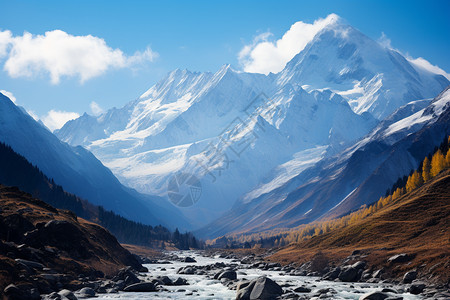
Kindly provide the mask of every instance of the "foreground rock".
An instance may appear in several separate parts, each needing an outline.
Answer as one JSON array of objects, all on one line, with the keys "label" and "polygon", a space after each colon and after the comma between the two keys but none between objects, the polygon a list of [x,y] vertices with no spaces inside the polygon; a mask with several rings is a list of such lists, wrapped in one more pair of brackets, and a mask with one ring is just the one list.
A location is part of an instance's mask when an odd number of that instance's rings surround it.
[{"label": "foreground rock", "polygon": [[382,292],[374,292],[367,294],[360,297],[359,300],[383,300],[389,297],[389,295]]},{"label": "foreground rock", "polygon": [[143,283],[139,283],[133,284],[124,288],[124,291],[127,292],[153,292],[157,291],[156,286],[151,282],[141,282]]},{"label": "foreground rock", "polygon": [[266,300],[275,299],[282,295],[283,291],[281,287],[277,283],[270,279],[266,277],[262,276],[249,282],[243,282],[238,284],[236,298],[238,300],[242,300],[251,299],[249,300],[257,299]]}]

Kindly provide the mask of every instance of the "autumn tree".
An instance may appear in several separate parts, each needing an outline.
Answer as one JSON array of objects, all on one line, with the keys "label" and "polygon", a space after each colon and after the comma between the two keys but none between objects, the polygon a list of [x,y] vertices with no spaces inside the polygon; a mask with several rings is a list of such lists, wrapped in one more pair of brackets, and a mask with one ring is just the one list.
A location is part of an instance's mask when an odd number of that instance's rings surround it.
[{"label": "autumn tree", "polygon": [[406,191],[409,192],[419,187],[423,184],[423,179],[421,174],[417,172],[417,169],[413,174],[408,177],[408,180],[406,184]]},{"label": "autumn tree", "polygon": [[430,180],[431,178],[431,172],[430,174],[431,168],[430,162],[428,158],[429,157],[425,157],[424,161],[423,162],[422,173],[423,181],[426,182]]},{"label": "autumn tree", "polygon": [[450,168],[450,148],[447,152],[445,159],[445,162],[446,168]]},{"label": "autumn tree", "polygon": [[444,169],[445,165],[445,159],[440,149],[433,155],[431,163],[431,170],[430,172],[432,177],[436,176],[437,175]]}]

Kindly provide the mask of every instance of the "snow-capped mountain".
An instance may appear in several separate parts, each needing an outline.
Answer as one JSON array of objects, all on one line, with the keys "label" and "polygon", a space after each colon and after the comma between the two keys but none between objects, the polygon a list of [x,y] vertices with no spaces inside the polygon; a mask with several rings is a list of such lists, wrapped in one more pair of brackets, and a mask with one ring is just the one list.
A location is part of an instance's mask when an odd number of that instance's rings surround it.
[{"label": "snow-capped mountain", "polygon": [[67,191],[75,194],[97,205],[102,205],[107,209],[112,210],[128,218],[153,225],[164,224],[171,224],[178,221],[176,225],[185,227],[182,216],[160,199],[140,194],[133,190],[122,185],[108,168],[103,165],[92,153],[80,146],[73,146],[61,141],[45,127],[37,122],[21,108],[17,106],[8,98],[0,93],[0,141],[7,144],[33,164],[43,171],[48,177],[52,178]]},{"label": "snow-capped mountain", "polygon": [[202,196],[195,205],[181,209],[195,227],[205,225],[231,207],[237,199],[249,201],[269,190],[282,185],[309,166],[313,165],[323,158],[338,153],[369,132],[383,118],[406,103],[436,96],[449,82],[445,77],[426,71],[411,63],[398,52],[385,48],[337,18],[315,36],[313,40],[277,74],[264,75],[240,72],[227,65],[215,73],[196,73],[176,69],[137,99],[118,109],[114,108],[98,117],[85,115],[68,123],[55,133],[60,139],[74,145],[82,145],[94,153],[123,183],[144,193],[166,196],[168,181],[177,172],[195,174],[202,182]]},{"label": "snow-capped mountain", "polygon": [[450,133],[450,86],[433,100],[414,101],[398,109],[358,142],[334,156],[323,159],[305,168],[280,185],[276,185],[277,173],[273,181],[261,185],[237,202],[233,208],[223,216],[199,231],[198,235],[214,237],[233,232],[254,232],[276,228],[293,227],[322,218],[337,217],[359,208],[362,204],[370,204],[376,201],[401,177],[408,175],[410,171],[417,168],[419,163]]},{"label": "snow-capped mountain", "polygon": [[282,85],[288,83],[304,86],[307,90],[328,88],[346,98],[354,111],[358,113],[369,112],[376,118],[381,120],[399,107],[413,100],[433,98],[448,85],[448,81],[444,76],[432,73],[412,63],[395,50],[386,48],[349,25],[337,18],[318,33],[305,49],[295,56],[277,76],[277,84]]}]

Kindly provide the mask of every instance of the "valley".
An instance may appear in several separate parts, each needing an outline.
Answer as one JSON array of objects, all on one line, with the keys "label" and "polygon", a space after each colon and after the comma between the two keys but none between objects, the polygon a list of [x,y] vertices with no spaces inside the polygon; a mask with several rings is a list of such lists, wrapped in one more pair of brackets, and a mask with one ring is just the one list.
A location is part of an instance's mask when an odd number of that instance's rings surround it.
[{"label": "valley", "polygon": [[142,1],[48,2],[0,1],[2,16],[0,36],[0,300],[160,299],[313,300],[325,299],[394,300],[450,300],[450,77],[448,70],[449,3],[442,1],[351,1],[260,1],[256,2]]}]

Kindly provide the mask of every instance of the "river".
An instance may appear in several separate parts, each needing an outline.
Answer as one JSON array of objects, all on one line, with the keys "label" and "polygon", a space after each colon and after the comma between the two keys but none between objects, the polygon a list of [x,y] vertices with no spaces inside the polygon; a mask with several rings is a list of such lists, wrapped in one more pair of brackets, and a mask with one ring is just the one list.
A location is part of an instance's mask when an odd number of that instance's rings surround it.
[{"label": "river", "polygon": [[267,271],[254,268],[249,269],[247,265],[241,264],[238,260],[216,257],[206,257],[197,251],[178,251],[176,252],[170,252],[181,258],[186,257],[191,257],[195,259],[197,263],[190,263],[174,260],[169,263],[163,264],[144,264],[150,271],[147,273],[142,273],[141,279],[145,281],[149,281],[158,276],[167,276],[174,281],[179,277],[187,279],[189,285],[177,286],[164,286],[167,291],[140,293],[122,292],[110,294],[98,294],[98,297],[91,299],[203,299],[235,299],[237,291],[228,289],[221,281],[212,279],[209,274],[197,275],[177,274],[177,270],[183,267],[190,266],[205,266],[212,265],[216,263],[223,263],[227,266],[232,266],[237,273],[237,279],[252,279],[261,276],[266,276],[273,280],[285,289],[292,290],[296,287],[301,286],[305,286],[311,289],[311,293],[296,293],[304,299],[312,299],[319,289],[332,288],[335,292],[330,299],[358,299],[364,294],[376,291],[380,291],[384,288],[388,288],[395,289],[399,293],[391,295],[401,299],[401,297],[406,300],[421,299],[421,297],[404,292],[407,287],[400,285],[395,285],[388,283],[349,283],[319,280],[319,277],[301,276],[291,276],[282,271]]}]

